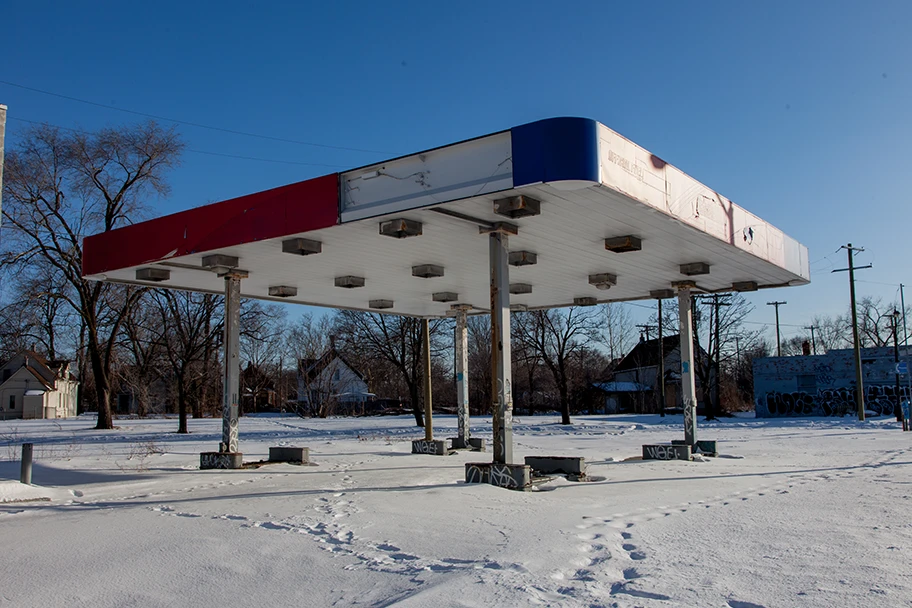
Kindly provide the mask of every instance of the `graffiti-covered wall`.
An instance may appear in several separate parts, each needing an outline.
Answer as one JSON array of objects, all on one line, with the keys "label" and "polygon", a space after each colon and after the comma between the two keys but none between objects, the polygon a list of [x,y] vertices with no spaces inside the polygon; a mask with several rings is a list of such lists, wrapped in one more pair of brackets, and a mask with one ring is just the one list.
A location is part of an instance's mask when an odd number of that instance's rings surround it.
[{"label": "graffiti-covered wall", "polygon": [[[753,363],[756,417],[801,416],[839,416],[856,413],[856,392],[855,371],[853,353],[851,349],[829,351],[826,355],[758,358]],[[866,410],[881,414],[892,415],[897,402],[894,354],[893,348],[872,348],[861,350]],[[907,377],[901,378],[900,398],[910,398]],[[906,360],[912,349],[903,346],[900,350],[900,360]]]}]

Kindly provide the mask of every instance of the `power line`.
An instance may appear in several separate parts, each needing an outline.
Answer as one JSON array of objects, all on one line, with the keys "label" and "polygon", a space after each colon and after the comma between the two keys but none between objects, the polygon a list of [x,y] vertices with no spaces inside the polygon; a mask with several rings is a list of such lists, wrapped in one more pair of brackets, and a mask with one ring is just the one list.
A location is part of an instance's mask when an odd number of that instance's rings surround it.
[{"label": "power line", "polygon": [[[186,152],[215,156],[263,162],[298,165],[305,166],[314,166],[332,168],[348,168],[348,166],[319,163],[314,163],[302,161],[295,161],[244,156],[196,149],[187,148]],[[49,123],[30,120],[17,117],[7,117],[11,120],[36,125],[45,125],[76,133],[85,134],[89,134],[89,132],[82,130]]]},{"label": "power line", "polygon": [[177,124],[231,134],[279,142],[296,144],[328,149],[378,154],[396,154],[393,152],[325,144],[259,134],[192,122],[114,106],[23,85],[7,81],[0,80],[0,84],[80,103],[148,118],[170,122]]}]

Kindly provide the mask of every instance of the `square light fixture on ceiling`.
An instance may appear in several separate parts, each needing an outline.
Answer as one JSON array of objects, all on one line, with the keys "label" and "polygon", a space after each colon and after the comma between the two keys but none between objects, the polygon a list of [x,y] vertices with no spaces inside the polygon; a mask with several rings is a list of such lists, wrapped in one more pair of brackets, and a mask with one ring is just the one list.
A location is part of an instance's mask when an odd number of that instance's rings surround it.
[{"label": "square light fixture on ceiling", "polygon": [[588,280],[589,284],[594,286],[598,289],[603,290],[608,290],[617,283],[617,277],[615,274],[607,273],[601,273],[597,274],[589,275]]},{"label": "square light fixture on ceiling", "polygon": [[669,299],[675,297],[675,291],[671,289],[659,289],[657,290],[651,290],[649,295],[653,298],[658,299]]},{"label": "square light fixture on ceiling", "polygon": [[636,251],[640,251],[642,248],[642,241],[639,237],[631,235],[624,236],[605,238],[605,249],[617,253],[622,253]]},{"label": "square light fixture on ceiling", "polygon": [[524,283],[512,283],[509,287],[509,293],[516,295],[528,294],[532,293],[532,285]]},{"label": "square light fixture on ceiling", "polygon": [[758,283],[754,281],[741,281],[737,282],[732,282],[732,291],[745,292],[757,291],[759,288]]},{"label": "square light fixture on ceiling", "polygon": [[533,265],[537,264],[537,254],[529,251],[515,251],[509,253],[508,261],[510,265],[519,267],[520,266]]},{"label": "square light fixture on ceiling", "polygon": [[574,305],[579,306],[593,306],[598,303],[596,298],[592,297],[575,297],[573,300]]},{"label": "square light fixture on ceiling", "polygon": [[162,268],[141,268],[136,270],[135,279],[141,281],[161,282],[170,280],[170,270]]},{"label": "square light fixture on ceiling", "polygon": [[494,201],[494,213],[514,219],[539,215],[540,213],[540,201],[524,195],[519,195]]},{"label": "square light fixture on ceiling", "polygon": [[393,308],[394,304],[393,300],[381,299],[374,300],[369,300],[369,308],[374,309],[388,309]]},{"label": "square light fixture on ceiling", "polygon": [[401,218],[381,222],[379,226],[379,234],[400,239],[410,237],[422,235],[422,223],[417,221]]},{"label": "square light fixture on ceiling", "polygon": [[693,263],[680,264],[680,273],[687,276],[693,276],[710,274],[710,264],[703,262],[693,262]]},{"label": "square light fixture on ceiling", "polygon": [[423,264],[423,265],[412,266],[412,275],[416,277],[425,278],[435,278],[444,276],[444,267],[439,265],[429,264]]},{"label": "square light fixture on ceiling", "polygon": [[334,284],[336,287],[347,288],[349,289],[354,288],[364,287],[365,283],[365,277],[349,276],[342,276],[340,277],[335,277]]},{"label": "square light fixture on ceiling", "polygon": [[293,297],[297,295],[297,288],[292,286],[287,286],[282,285],[278,286],[270,286],[268,289],[268,295],[274,297]]},{"label": "square light fixture on ceiling", "polygon": [[230,269],[237,268],[239,265],[239,257],[220,254],[206,255],[202,259],[202,267],[209,269],[225,268]]},{"label": "square light fixture on ceiling", "polygon": [[300,255],[308,255],[321,253],[323,244],[319,241],[301,238],[295,238],[282,241],[282,252]]}]

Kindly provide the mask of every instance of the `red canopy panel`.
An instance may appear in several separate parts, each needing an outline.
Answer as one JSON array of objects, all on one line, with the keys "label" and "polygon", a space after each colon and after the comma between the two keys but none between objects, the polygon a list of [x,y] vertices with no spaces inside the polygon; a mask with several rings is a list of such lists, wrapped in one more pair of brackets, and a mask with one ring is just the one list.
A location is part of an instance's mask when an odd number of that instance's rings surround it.
[{"label": "red canopy panel", "polygon": [[192,209],[84,238],[83,275],[87,276],[201,252],[330,227],[339,223],[338,173],[316,178]]}]

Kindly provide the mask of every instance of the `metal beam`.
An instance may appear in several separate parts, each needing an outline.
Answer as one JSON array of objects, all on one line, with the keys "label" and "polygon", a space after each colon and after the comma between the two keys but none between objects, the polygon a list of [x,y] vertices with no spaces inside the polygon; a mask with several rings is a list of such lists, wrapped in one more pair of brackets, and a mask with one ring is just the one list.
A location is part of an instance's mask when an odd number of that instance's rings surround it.
[{"label": "metal beam", "polygon": [[223,423],[222,440],[219,451],[223,453],[238,453],[239,378],[240,372],[239,345],[241,275],[229,273],[224,276],[225,284],[224,356],[225,363],[223,393]]},{"label": "metal beam", "polygon": [[3,177],[4,157],[5,135],[5,129],[7,113],[7,106],[0,104],[0,209],[2,209],[2,193],[3,189],[2,187]]},{"label": "metal beam", "polygon": [[431,365],[429,319],[422,319],[422,382],[425,412],[425,438],[428,442],[433,440],[432,400]]},{"label": "metal beam", "polygon": [[511,464],[513,459],[512,418],[513,402],[512,398],[510,326],[510,294],[508,256],[508,235],[500,231],[489,234],[490,252],[490,279],[492,350],[492,394],[494,398],[493,417],[493,441],[494,445],[493,462],[500,464]]},{"label": "metal beam", "polygon": [[457,406],[458,438],[462,445],[467,445],[470,436],[469,417],[468,379],[467,375],[468,367],[468,345],[467,322],[467,310],[459,307],[456,311],[455,344],[455,363],[457,398]]},{"label": "metal beam", "polygon": [[686,287],[678,289],[679,320],[680,326],[680,350],[685,443],[692,446],[696,444],[697,436],[696,405],[697,405],[694,369],[694,359],[691,288]]}]

